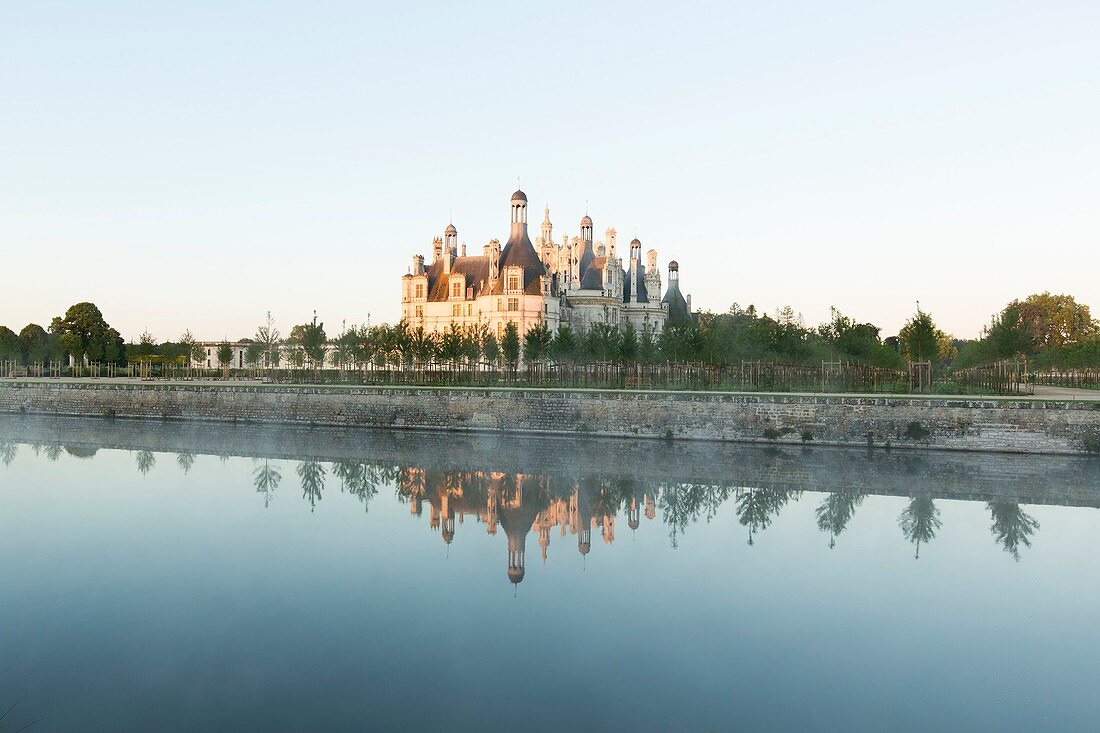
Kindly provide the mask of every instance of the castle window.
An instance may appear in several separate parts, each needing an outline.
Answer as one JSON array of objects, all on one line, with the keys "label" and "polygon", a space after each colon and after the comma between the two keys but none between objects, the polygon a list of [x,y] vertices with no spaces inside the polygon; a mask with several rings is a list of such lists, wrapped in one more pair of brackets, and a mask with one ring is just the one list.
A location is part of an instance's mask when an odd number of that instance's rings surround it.
[{"label": "castle window", "polygon": [[519,276],[514,274],[508,276],[508,291],[517,291],[520,289],[519,280]]},{"label": "castle window", "polygon": [[423,283],[418,283],[415,287],[415,298],[424,298],[424,291],[425,287]]},{"label": "castle window", "polygon": [[519,311],[519,298],[508,298],[508,311]]},{"label": "castle window", "polygon": [[496,310],[500,312],[503,308],[502,301],[501,297],[497,299]]},{"label": "castle window", "polygon": [[460,280],[456,280],[452,285],[452,297],[462,297],[463,293],[463,287],[464,283]]},{"label": "castle window", "polygon": [[462,306],[459,304],[454,304],[452,307],[452,317],[460,317],[462,314]]},{"label": "castle window", "polygon": [[415,308],[415,314],[416,318],[423,319],[423,306],[417,305]]},{"label": "castle window", "polygon": [[466,315],[468,316],[472,316],[472,304],[467,304],[466,311]]}]

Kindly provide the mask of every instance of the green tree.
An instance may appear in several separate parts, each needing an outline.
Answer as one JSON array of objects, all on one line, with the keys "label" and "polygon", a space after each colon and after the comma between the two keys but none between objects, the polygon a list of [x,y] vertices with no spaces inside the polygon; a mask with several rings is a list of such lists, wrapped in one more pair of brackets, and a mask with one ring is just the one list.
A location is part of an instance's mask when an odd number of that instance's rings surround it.
[{"label": "green tree", "polygon": [[19,338],[24,363],[28,365],[35,363],[46,363],[56,351],[51,336],[41,326],[33,323],[24,327],[19,334]]},{"label": "green tree", "polygon": [[918,305],[917,311],[900,330],[899,335],[903,356],[910,362],[930,361],[934,363],[943,358],[949,358],[952,340],[947,334],[937,328],[930,314],[923,311]]},{"label": "green tree", "polygon": [[0,361],[13,361],[22,363],[23,359],[23,345],[18,335],[8,327],[4,326],[0,326]]},{"label": "green tree", "polygon": [[291,337],[302,350],[305,359],[313,369],[323,367],[327,340],[323,323],[318,323],[315,312],[311,323],[295,326],[291,332]]},{"label": "green tree", "polygon": [[196,340],[188,328],[178,339],[179,344],[184,350],[189,360],[199,365],[204,365],[206,358],[206,353],[204,347],[196,341]]},{"label": "green tree", "polygon": [[228,341],[224,340],[217,347],[216,355],[219,365],[222,369],[224,374],[227,375],[232,362],[233,353],[233,349],[231,345]]},{"label": "green tree", "polygon": [[1093,319],[1087,305],[1077,303],[1071,295],[1044,293],[1031,295],[1022,301],[1016,300],[1009,303],[1002,313],[1006,313],[1010,310],[1017,310],[1021,321],[1031,334],[1037,349],[1056,348],[1085,341],[1100,330],[1097,321]]},{"label": "green tree", "polygon": [[501,351],[505,362],[509,367],[514,369],[519,360],[520,352],[520,340],[516,323],[510,322],[506,325],[501,342]]},{"label": "green tree", "polygon": [[576,360],[578,349],[578,343],[576,334],[572,328],[566,324],[559,325],[554,334],[550,349],[553,358],[559,362],[571,362]]},{"label": "green tree", "polygon": [[637,334],[634,328],[631,324],[627,323],[621,330],[617,345],[617,360],[628,363],[637,361],[639,353],[639,342]]},{"label": "green tree", "polygon": [[265,345],[256,341],[250,341],[246,347],[244,358],[248,366],[253,367],[258,367],[263,363],[264,357],[267,352]]},{"label": "green tree", "polygon": [[494,334],[489,333],[484,338],[481,348],[483,356],[489,364],[495,366],[499,363],[500,355],[500,346]]},{"label": "green tree", "polygon": [[275,325],[270,311],[267,311],[265,323],[257,328],[254,341],[263,346],[265,366],[269,368],[275,368],[279,366],[280,356],[281,334]]},{"label": "green tree", "polygon": [[1020,355],[1026,356],[1032,351],[1034,343],[1033,335],[1022,319],[1019,310],[1010,307],[994,318],[985,335],[986,346],[985,350],[988,356],[994,359],[1005,359]]},{"label": "green tree", "polygon": [[524,345],[523,352],[525,360],[529,363],[538,363],[549,356],[553,337],[545,323],[540,323],[528,329],[524,337]]},{"label": "green tree", "polygon": [[125,352],[123,339],[118,332],[107,324],[100,310],[93,303],[83,302],[71,306],[62,317],[55,318],[51,323],[51,331],[57,335],[63,345],[65,353],[73,357],[78,362],[86,358],[90,361],[101,361],[120,364],[124,359]]}]

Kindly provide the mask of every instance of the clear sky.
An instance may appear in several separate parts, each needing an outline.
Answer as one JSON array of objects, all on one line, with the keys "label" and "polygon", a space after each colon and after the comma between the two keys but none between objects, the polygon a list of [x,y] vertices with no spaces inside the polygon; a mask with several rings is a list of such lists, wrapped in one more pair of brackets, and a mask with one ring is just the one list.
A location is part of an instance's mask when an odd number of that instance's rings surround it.
[{"label": "clear sky", "polygon": [[451,216],[470,249],[507,236],[508,200],[519,176],[531,202],[535,229],[548,202],[558,235],[576,232],[587,201],[599,238],[608,225],[658,250],[662,271],[674,257],[696,307],[725,311],[734,302],[770,311],[789,303],[813,325],[827,318],[830,305],[893,334],[919,301],[947,331],[969,338],[1010,299],[1039,291],[1069,292],[1100,311],[1100,2],[686,2],[420,3],[308,2],[68,2],[5,0],[0,11],[0,323],[17,330],[31,320],[45,325],[74,301],[93,300],[128,340],[147,328],[162,341],[188,328],[204,340],[250,336],[269,309],[285,331],[316,311],[332,333],[342,322],[394,320],[399,316],[399,280],[414,253],[427,253]]}]

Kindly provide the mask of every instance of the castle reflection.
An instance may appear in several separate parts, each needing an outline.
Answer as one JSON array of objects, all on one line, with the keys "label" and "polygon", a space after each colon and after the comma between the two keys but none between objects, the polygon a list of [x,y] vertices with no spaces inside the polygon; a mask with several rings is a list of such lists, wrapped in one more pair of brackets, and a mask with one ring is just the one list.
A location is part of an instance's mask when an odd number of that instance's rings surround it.
[{"label": "castle reflection", "polygon": [[507,576],[512,583],[521,583],[525,574],[527,537],[536,533],[541,561],[546,563],[553,534],[576,537],[577,550],[583,557],[591,551],[593,530],[598,531],[604,542],[611,545],[615,539],[616,517],[625,511],[628,528],[638,530],[643,511],[650,521],[656,517],[656,491],[647,491],[639,481],[587,478],[573,480],[563,477],[485,471],[453,472],[416,467],[400,468],[398,489],[400,497],[409,504],[412,515],[421,516],[427,502],[430,528],[440,531],[443,541],[448,544],[454,541],[457,526],[470,519],[485,525],[488,534],[495,535],[502,529],[507,539]]}]

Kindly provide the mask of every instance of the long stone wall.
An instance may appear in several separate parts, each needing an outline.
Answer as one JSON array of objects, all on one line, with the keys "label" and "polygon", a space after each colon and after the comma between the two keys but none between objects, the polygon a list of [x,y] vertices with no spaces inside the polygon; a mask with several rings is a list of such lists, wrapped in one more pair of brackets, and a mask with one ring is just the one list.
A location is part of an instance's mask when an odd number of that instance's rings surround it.
[{"label": "long stone wall", "polygon": [[349,387],[32,381],[0,382],[0,412],[62,415],[399,428],[479,432],[510,432],[773,443],[801,443],[1037,453],[1086,454],[1100,449],[1100,402],[988,399],[787,395],[685,392],[389,387]]}]

